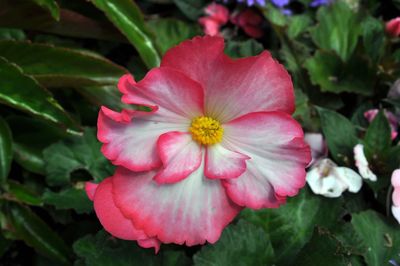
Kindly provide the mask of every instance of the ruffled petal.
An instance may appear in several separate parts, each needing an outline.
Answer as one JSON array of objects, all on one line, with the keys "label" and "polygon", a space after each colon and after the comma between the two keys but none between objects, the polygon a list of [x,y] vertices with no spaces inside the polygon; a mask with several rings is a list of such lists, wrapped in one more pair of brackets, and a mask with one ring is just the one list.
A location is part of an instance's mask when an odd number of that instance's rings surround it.
[{"label": "ruffled petal", "polygon": [[131,218],[136,226],[143,229],[147,235],[155,237],[164,243],[185,244],[189,246],[203,244],[207,241],[213,243],[218,240],[223,229],[238,213],[242,209],[230,201],[221,185],[219,180],[211,180],[204,177],[203,164],[187,178],[177,183],[159,186],[153,179],[154,171],[135,173],[122,168],[118,168],[113,178],[114,190],[114,196],[117,205],[126,216]]},{"label": "ruffled petal", "polygon": [[203,36],[205,37],[196,37],[191,40],[188,40],[183,42],[177,46],[167,51],[161,61],[161,67],[170,67],[181,71],[194,80],[200,82],[204,86],[209,78],[214,76],[212,73],[218,69],[219,58],[220,58],[224,51],[224,39],[220,37]]},{"label": "ruffled petal", "polygon": [[[304,141],[303,136],[303,132],[299,124],[286,113],[278,112],[264,112],[260,113],[251,113],[224,125],[224,134],[225,139],[233,149],[252,158],[247,161],[247,168],[246,172],[236,179],[223,180],[229,196],[239,205],[257,209],[265,207],[277,207],[284,197],[297,195],[299,189],[304,186],[306,173],[305,168],[311,160],[310,148]],[[251,189],[255,189],[254,193]]]},{"label": "ruffled petal", "polygon": [[233,60],[223,54],[223,39],[218,37],[210,37],[198,38],[184,42],[180,45],[172,49],[165,55],[161,65],[177,69],[183,72],[192,79],[201,83],[205,91],[205,113],[223,123],[251,112],[270,111],[279,111],[290,113],[294,112],[294,94],[293,85],[290,76],[283,66],[273,59],[269,52],[264,52],[260,55],[236,60]]},{"label": "ruffled petal", "polygon": [[238,152],[231,151],[220,144],[209,145],[206,149],[205,166],[205,176],[209,178],[216,179],[236,178],[245,172],[246,168],[246,160],[251,158]]},{"label": "ruffled petal", "polygon": [[349,168],[345,167],[339,167],[335,168],[336,176],[340,178],[342,182],[346,184],[346,188],[351,192],[356,193],[361,189],[362,185],[362,177],[359,175],[353,170]]},{"label": "ruffled petal", "polygon": [[159,167],[162,165],[161,161],[157,153],[157,139],[164,133],[172,131],[186,131],[190,125],[190,121],[180,124],[173,123],[164,121],[164,117],[160,116],[157,112],[153,113],[136,111],[129,111],[125,110],[120,113],[115,112],[105,107],[102,107],[98,119],[98,139],[103,143],[102,152],[113,164],[123,166],[134,171],[144,171]]},{"label": "ruffled petal", "polygon": [[200,84],[187,77],[183,73],[166,67],[152,69],[148,73],[141,81],[136,83],[131,75],[126,75],[121,78],[118,85],[119,89],[123,93],[122,102],[129,104],[135,104],[147,106],[157,111],[158,114],[168,121],[180,123],[190,120],[203,114],[204,97],[204,93]]},{"label": "ruffled petal", "polygon": [[96,214],[105,230],[115,237],[126,240],[138,240],[139,245],[143,247],[148,248],[154,247],[157,253],[159,249],[160,243],[156,238],[151,238],[146,235],[143,231],[136,228],[130,220],[123,216],[120,210],[115,206],[112,193],[112,185],[111,178],[106,178],[103,182],[99,184],[96,190],[93,201],[94,201],[94,207]]},{"label": "ruffled petal", "polygon": [[202,153],[200,145],[194,141],[189,133],[170,132],[160,136],[158,140],[158,151],[164,167],[158,172],[154,178],[154,180],[161,184],[166,183],[175,183],[185,178],[198,168],[201,165]]}]

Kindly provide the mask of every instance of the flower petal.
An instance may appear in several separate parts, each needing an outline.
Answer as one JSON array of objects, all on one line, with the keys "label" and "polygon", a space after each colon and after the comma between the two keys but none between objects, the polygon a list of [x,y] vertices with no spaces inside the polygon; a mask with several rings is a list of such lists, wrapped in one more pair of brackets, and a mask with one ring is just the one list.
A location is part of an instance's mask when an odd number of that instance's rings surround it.
[{"label": "flower petal", "polygon": [[203,114],[204,97],[204,93],[200,84],[187,77],[183,73],[166,67],[152,69],[141,81],[136,83],[131,75],[126,75],[121,78],[118,87],[123,94],[122,101],[128,104],[135,104],[147,106],[154,110],[158,110],[157,113],[171,121],[179,123],[192,119]]},{"label": "flower petal", "polygon": [[98,184],[90,182],[86,182],[85,185],[85,191],[88,197],[91,201],[93,201],[96,190],[97,190]]},{"label": "flower petal", "polygon": [[185,124],[177,124],[164,121],[164,117],[161,117],[157,112],[153,113],[136,111],[124,111],[120,113],[115,112],[105,107],[102,107],[98,118],[98,139],[103,143],[102,152],[113,164],[123,166],[134,171],[143,171],[153,169],[161,166],[161,161],[157,153],[156,143],[160,135],[170,131],[186,131],[190,125],[190,120]]},{"label": "flower petal", "polygon": [[359,175],[353,170],[349,168],[345,167],[337,167],[335,170],[337,176],[346,184],[346,188],[351,192],[356,193],[361,189],[362,185],[362,177]]},{"label": "flower petal", "polygon": [[187,178],[177,183],[159,186],[153,179],[154,171],[135,173],[122,168],[118,168],[113,178],[115,200],[117,205],[125,215],[131,218],[136,226],[143,229],[149,236],[157,237],[161,242],[166,243],[186,244],[190,246],[207,242],[213,243],[218,240],[223,229],[237,214],[242,209],[230,201],[221,185],[219,180],[210,180],[204,177],[203,164]]},{"label": "flower petal", "polygon": [[214,179],[218,179],[235,178],[239,176],[245,172],[246,168],[246,160],[251,158],[238,152],[231,151],[220,144],[209,145],[206,149],[205,166],[205,175],[209,178]]},{"label": "flower petal", "polygon": [[130,220],[123,216],[121,212],[114,203],[112,192],[112,183],[111,178],[107,178],[100,183],[97,188],[94,197],[94,207],[96,214],[105,230],[115,237],[126,240],[141,240],[137,242],[143,247],[154,247],[157,252],[161,243],[155,238],[149,238],[143,231],[136,228]]},{"label": "flower petal", "polygon": [[154,178],[159,184],[168,183],[175,183],[185,178],[198,168],[201,165],[202,153],[200,145],[193,140],[190,133],[170,132],[169,133],[162,134],[158,140],[158,149],[159,155],[163,163],[164,168],[159,171]]},{"label": "flower petal", "polygon": [[358,169],[358,171],[363,178],[366,179],[373,181],[377,181],[377,177],[372,171],[369,167],[369,164],[366,157],[364,153],[364,147],[362,144],[358,144],[353,148],[354,154],[354,156],[355,164]]},{"label": "flower petal", "polygon": [[394,205],[400,207],[400,169],[396,169],[392,174],[391,181],[391,183],[394,189],[393,191],[392,198]]},{"label": "flower petal", "polygon": [[[305,183],[305,168],[311,160],[310,149],[303,139],[303,132],[299,124],[286,113],[278,112],[261,112],[259,113],[252,113],[239,118],[224,125],[225,139],[233,149],[252,158],[247,161],[247,171],[237,179],[224,180],[224,184],[230,197],[239,205],[257,209],[264,207],[276,207],[283,201],[278,198],[297,195],[299,189],[303,187]],[[249,190],[254,188],[255,192]]]},{"label": "flower petal", "polygon": [[270,111],[280,111],[291,113],[294,111],[294,96],[293,85],[290,76],[283,66],[273,59],[269,52],[264,52],[260,55],[236,60],[233,60],[223,54],[223,39],[218,37],[205,37],[203,38],[195,38],[191,41],[187,41],[167,52],[161,64],[181,71],[194,80],[198,81],[203,87],[205,91],[205,113],[223,123],[251,112]]}]

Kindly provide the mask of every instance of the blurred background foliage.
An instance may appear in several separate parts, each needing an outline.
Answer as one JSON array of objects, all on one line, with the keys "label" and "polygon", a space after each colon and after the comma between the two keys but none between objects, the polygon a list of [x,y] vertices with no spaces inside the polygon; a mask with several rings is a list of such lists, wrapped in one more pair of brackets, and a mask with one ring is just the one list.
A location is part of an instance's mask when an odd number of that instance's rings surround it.
[{"label": "blurred background foliage", "polygon": [[[139,81],[149,68],[158,66],[163,53],[171,47],[202,32],[197,20],[204,15],[204,7],[212,1],[195,0],[0,0],[0,227],[0,265],[266,265],[389,265],[389,259],[400,261],[400,227],[390,215],[389,185],[391,172],[400,165],[400,145],[392,145],[387,118],[383,115],[370,126],[361,114],[372,107],[398,111],[400,100],[386,98],[388,91],[399,75],[400,41],[385,34],[384,22],[400,14],[400,0],[384,0],[336,1],[330,6],[310,7],[311,0],[291,1],[292,15],[285,15],[272,4],[252,9],[263,17],[263,37],[250,38],[236,26],[228,25],[224,30],[226,53],[235,58],[254,55],[267,48],[291,72],[296,92],[296,118],[307,132],[324,132],[331,156],[337,163],[352,167],[353,146],[360,141],[367,147],[367,156],[379,178],[379,182],[366,184],[359,194],[346,194],[335,200],[313,195],[307,187],[282,208],[257,211],[245,209],[233,224],[226,228],[220,240],[214,245],[188,247],[163,245],[159,254],[138,247],[136,243],[117,240],[103,231],[84,192],[84,182],[91,180],[98,182],[113,173],[113,166],[100,154],[100,144],[96,138],[96,123],[99,106],[104,105],[117,110],[122,109],[116,84],[120,76],[130,71]],[[226,4],[231,11],[246,7],[231,1]]]}]

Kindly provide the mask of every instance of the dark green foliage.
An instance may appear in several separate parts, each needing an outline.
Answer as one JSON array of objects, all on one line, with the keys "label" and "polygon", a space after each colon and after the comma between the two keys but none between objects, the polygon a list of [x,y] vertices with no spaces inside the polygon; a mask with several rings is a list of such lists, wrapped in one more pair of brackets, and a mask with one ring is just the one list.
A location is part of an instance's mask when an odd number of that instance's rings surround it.
[{"label": "dark green foliage", "polygon": [[[392,198],[391,173],[400,167],[400,152],[399,137],[392,139],[391,134],[396,127],[387,117],[389,113],[400,115],[400,91],[395,92],[395,82],[400,76],[400,58],[399,39],[385,33],[385,22],[397,16],[400,9],[400,0],[386,1],[371,0],[359,1],[336,0],[328,6],[310,7],[311,0],[297,0],[281,9],[267,0],[265,7],[254,5],[251,9],[263,18],[259,25],[249,25],[263,30],[263,36],[256,39],[247,35],[242,25],[235,25],[231,17],[249,8],[241,1],[215,1],[230,10],[227,23],[219,22],[220,33],[225,39],[225,53],[234,60],[259,54],[266,50],[288,70],[294,85],[296,109],[293,115],[305,132],[323,133],[329,152],[326,156],[342,167],[349,167],[356,171],[353,149],[356,144],[363,144],[369,166],[379,179],[375,182],[367,180],[357,194],[346,192],[340,197],[332,199],[313,194],[307,185],[279,208],[255,210],[244,208],[232,223],[227,226],[216,243],[190,247],[163,243],[159,252],[139,247],[136,242],[116,239],[102,229],[84,189],[87,181],[97,183],[114,174],[115,167],[101,154],[101,145],[96,136],[97,117],[100,105],[119,111],[123,108],[141,108],[123,103],[116,83],[122,75],[131,72],[137,81],[141,80],[151,68],[159,66],[163,54],[181,42],[203,33],[199,18],[209,16],[204,9],[212,0],[0,0],[0,265],[52,265],[106,266],[111,265],[197,266],[259,265],[292,266],[373,266],[390,265],[389,260],[400,262],[400,227],[391,214]],[[363,114],[371,109],[380,109],[378,115],[370,123]],[[282,14],[290,8],[293,15]]]}]

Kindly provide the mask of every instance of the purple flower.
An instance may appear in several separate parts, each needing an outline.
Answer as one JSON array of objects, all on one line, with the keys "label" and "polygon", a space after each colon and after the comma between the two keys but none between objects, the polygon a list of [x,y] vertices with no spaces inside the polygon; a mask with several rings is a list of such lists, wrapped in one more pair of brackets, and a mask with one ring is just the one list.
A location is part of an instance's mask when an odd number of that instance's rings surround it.
[{"label": "purple flower", "polygon": [[311,5],[309,6],[313,7],[317,7],[322,5],[326,5],[331,4],[329,3],[333,0],[315,0],[309,4]]},{"label": "purple flower", "polygon": [[250,6],[254,5],[256,3],[259,5],[264,6],[265,4],[265,0],[237,0],[237,2],[242,3],[242,2],[246,2],[247,5]]},{"label": "purple flower", "polygon": [[289,4],[290,0],[271,0],[272,3],[276,6],[280,8],[281,8]]}]

